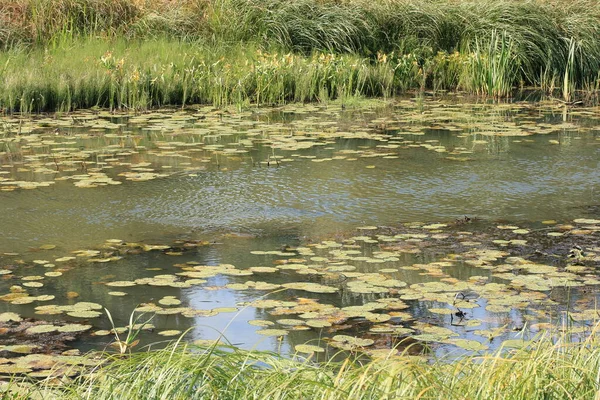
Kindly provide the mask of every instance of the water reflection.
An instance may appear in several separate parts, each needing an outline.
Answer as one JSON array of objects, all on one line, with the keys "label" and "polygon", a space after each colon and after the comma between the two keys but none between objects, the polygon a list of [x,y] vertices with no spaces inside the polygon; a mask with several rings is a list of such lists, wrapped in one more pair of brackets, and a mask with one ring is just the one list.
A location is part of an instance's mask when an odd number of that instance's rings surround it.
[{"label": "water reflection", "polygon": [[[208,127],[190,113],[174,128],[152,126],[152,117],[139,126],[126,121],[117,135],[102,135],[92,129],[86,137],[76,136],[83,128],[72,128],[64,144],[84,151],[85,161],[72,161],[71,172],[46,157],[53,144],[3,141],[1,176],[40,182],[71,174],[84,175],[95,167],[116,178],[132,169],[143,174],[147,168],[171,175],[147,182],[126,181],[119,185],[83,189],[61,180],[49,187],[0,193],[2,207],[0,252],[17,252],[21,254],[2,261],[15,266],[16,275],[44,275],[45,267],[30,263],[35,259],[55,259],[77,249],[96,247],[107,239],[116,238],[127,242],[168,243],[181,237],[213,243],[175,257],[156,252],[143,252],[109,263],[71,262],[63,270],[63,279],[46,279],[36,294],[54,294],[61,305],[81,301],[98,302],[113,312],[117,326],[126,326],[131,311],[142,302],[156,302],[165,296],[176,296],[192,309],[237,308],[238,312],[225,312],[209,317],[184,317],[180,315],[158,315],[152,321],[158,331],[166,329],[190,330],[189,338],[213,339],[223,335],[237,345],[290,352],[296,345],[309,341],[319,343],[329,331],[293,331],[282,340],[261,336],[248,320],[280,320],[263,309],[244,306],[262,295],[283,301],[306,296],[341,308],[378,301],[384,295],[354,293],[339,283],[339,294],[318,294],[287,290],[271,294],[226,288],[226,284],[247,282],[248,277],[211,277],[204,286],[187,288],[132,286],[123,297],[112,296],[104,283],[113,280],[130,280],[180,272],[175,263],[195,262],[204,265],[233,264],[239,269],[272,265],[274,258],[250,255],[253,250],[270,250],[340,237],[359,225],[395,226],[409,221],[450,221],[467,215],[485,222],[501,220],[539,228],[534,221],[549,220],[565,221],[594,212],[600,184],[600,145],[596,115],[585,112],[566,114],[549,106],[519,105],[459,105],[434,101],[420,104],[401,102],[394,107],[348,113],[312,107],[310,112],[265,112],[218,120]],[[549,296],[555,301],[541,317],[535,309],[519,308],[495,314],[485,310],[485,298],[454,327],[465,339],[475,339],[474,330],[492,330],[509,324],[513,337],[524,325],[557,320],[565,308],[565,293],[553,289]],[[451,251],[430,249],[416,254],[402,253],[398,260],[384,266],[399,270],[388,275],[410,285],[437,280],[436,276],[408,266],[433,263]],[[392,322],[407,326],[416,321],[445,326],[455,322],[456,314],[438,316],[427,311],[439,302],[407,300],[406,314]],[[459,263],[443,270],[449,277],[463,282],[476,275],[500,283],[491,272]],[[31,305],[0,304],[1,310],[18,312],[27,317],[39,318]],[[358,271],[375,274],[381,268],[378,264],[354,262]],[[104,346],[110,338],[89,338],[82,346]],[[365,334],[369,324],[350,325],[345,332]],[[569,301],[590,301],[590,295],[574,290]],[[296,276],[289,274],[265,278],[274,283],[288,282]],[[106,317],[93,321],[96,328],[110,329]],[[8,279],[0,283],[3,294],[16,282]],[[381,248],[361,245],[366,257]],[[147,342],[165,340],[155,333],[146,335]],[[49,242],[57,248],[41,252],[38,247]],[[80,298],[67,299],[67,292],[79,292]],[[44,160],[45,164],[31,166],[32,160]],[[306,149],[297,143],[311,142]]]}]

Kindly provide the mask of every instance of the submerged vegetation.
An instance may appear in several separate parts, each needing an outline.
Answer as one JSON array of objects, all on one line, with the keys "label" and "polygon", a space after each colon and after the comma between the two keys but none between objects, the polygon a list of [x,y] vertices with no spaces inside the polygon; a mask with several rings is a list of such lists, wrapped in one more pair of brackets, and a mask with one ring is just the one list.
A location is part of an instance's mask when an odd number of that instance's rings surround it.
[{"label": "submerged vegetation", "polygon": [[518,88],[534,86],[571,103],[578,91],[597,92],[600,82],[600,5],[593,1],[479,1],[405,0],[369,2],[364,0],[326,1],[245,0],[165,1],[17,0],[0,3],[0,106],[7,112],[17,111],[36,112],[92,107],[145,109],[166,104],[210,103],[214,105],[279,104],[289,101],[326,101],[331,98],[354,96],[388,96],[411,90],[461,90],[494,97],[510,97]]}]

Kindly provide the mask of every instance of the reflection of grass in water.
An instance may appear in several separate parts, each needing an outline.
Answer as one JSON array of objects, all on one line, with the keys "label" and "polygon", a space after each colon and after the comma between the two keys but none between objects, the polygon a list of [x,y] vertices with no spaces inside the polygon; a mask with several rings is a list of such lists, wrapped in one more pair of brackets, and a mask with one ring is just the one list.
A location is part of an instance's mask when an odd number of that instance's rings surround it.
[{"label": "reflection of grass in water", "polygon": [[[60,390],[60,398],[79,398],[83,396],[96,399],[121,398],[167,398],[174,399],[207,398],[232,399],[260,398],[279,399],[287,398],[360,399],[401,398],[500,399],[546,398],[551,399],[576,398],[592,398],[598,390],[597,374],[600,367],[600,348],[595,334],[583,342],[570,342],[566,334],[555,342],[545,335],[536,342],[511,341],[511,346],[520,347],[472,356],[464,356],[451,362],[441,359],[430,363],[425,359],[403,355],[361,363],[358,358],[349,358],[342,362],[329,362],[317,365],[309,361],[291,360],[269,352],[247,351],[227,346],[206,345],[201,347],[184,345],[123,357],[112,357],[107,364],[66,384]],[[46,395],[59,390],[49,384],[42,382],[27,388]],[[16,389],[17,380],[11,386]]]}]

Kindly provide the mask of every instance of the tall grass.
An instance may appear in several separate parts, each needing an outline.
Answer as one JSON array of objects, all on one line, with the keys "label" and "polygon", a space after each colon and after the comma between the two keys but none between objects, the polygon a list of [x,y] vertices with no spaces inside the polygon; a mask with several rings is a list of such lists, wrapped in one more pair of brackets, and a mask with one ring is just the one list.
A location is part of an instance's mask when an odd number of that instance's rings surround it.
[{"label": "tall grass", "polygon": [[484,95],[490,95],[494,97],[505,97],[510,95],[513,90],[513,87],[517,84],[519,64],[515,55],[514,44],[513,40],[506,37],[505,33],[500,34],[493,31],[488,43],[480,43],[477,39],[472,50],[470,48],[466,51],[469,55],[466,66],[463,70],[460,85],[469,91]]},{"label": "tall grass", "polygon": [[360,363],[357,359],[317,364],[299,359],[288,359],[273,353],[240,350],[232,347],[218,347],[175,346],[162,350],[135,354],[130,357],[116,357],[102,367],[58,388],[43,382],[32,387],[43,395],[57,394],[59,398],[112,399],[165,399],[396,399],[402,398],[445,399],[592,399],[600,396],[600,350],[597,337],[593,336],[581,342],[571,342],[566,335],[556,342],[546,337],[520,349],[501,349],[495,352],[472,356],[464,356],[450,363],[446,360],[428,361],[406,355],[397,356]]},{"label": "tall grass", "polygon": [[394,67],[385,62],[373,63],[365,58],[350,54],[315,53],[307,56],[280,52],[265,52],[253,46],[238,45],[231,47],[209,48],[193,44],[163,40],[136,43],[120,40],[110,42],[95,39],[76,42],[69,46],[52,49],[0,53],[0,106],[10,111],[38,112],[48,110],[70,110],[76,108],[103,107],[114,109],[143,109],[165,105],[183,105],[193,103],[211,103],[217,106],[254,103],[260,105],[278,104],[288,101],[325,101],[335,98],[361,95],[374,96],[389,95],[393,90]]},{"label": "tall grass", "polygon": [[[391,95],[409,90],[461,90],[498,97],[510,96],[521,86],[535,86],[570,100],[579,90],[594,90],[599,87],[600,55],[600,3],[592,0],[553,0],[539,1],[496,0],[184,0],[175,2],[164,0],[0,0],[0,71],[3,81],[1,107],[8,110],[53,110],[96,105],[112,107],[145,107],[169,103],[210,102],[217,105],[255,101],[262,104],[294,100],[313,100],[352,95]],[[99,60],[99,47],[114,54],[128,53],[124,65],[105,66],[108,72],[88,62],[86,75],[79,72],[85,60]],[[288,58],[260,62],[256,49],[276,58],[284,54]],[[47,84],[41,86],[36,78],[40,68]],[[135,54],[141,48],[150,60]],[[175,81],[158,85],[163,79]]]}]

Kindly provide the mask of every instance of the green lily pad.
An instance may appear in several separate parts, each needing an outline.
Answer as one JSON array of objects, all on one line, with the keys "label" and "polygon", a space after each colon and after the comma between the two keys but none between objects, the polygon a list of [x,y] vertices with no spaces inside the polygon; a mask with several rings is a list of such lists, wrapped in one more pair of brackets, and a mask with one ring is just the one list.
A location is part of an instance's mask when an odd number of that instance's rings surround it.
[{"label": "green lily pad", "polygon": [[95,336],[106,336],[111,334],[111,331],[109,330],[99,330],[92,333]]},{"label": "green lily pad", "polygon": [[452,339],[447,342],[464,349],[472,351],[483,351],[488,349],[488,346],[474,340],[460,339]]},{"label": "green lily pad", "polygon": [[281,325],[292,326],[296,326],[305,325],[305,321],[304,320],[296,319],[280,319],[276,321],[276,322]]},{"label": "green lily pad", "polygon": [[101,312],[88,310],[82,310],[78,311],[72,311],[67,313],[69,316],[77,318],[86,318],[84,319],[95,318],[99,317],[103,314]]},{"label": "green lily pad", "polygon": [[39,282],[26,282],[22,284],[24,287],[35,288],[43,287],[44,285],[43,283]]},{"label": "green lily pad", "polygon": [[181,303],[181,301],[173,296],[165,296],[165,297],[159,300],[158,303],[162,305],[168,305],[166,306],[175,305],[180,305]]},{"label": "green lily pad", "polygon": [[42,295],[35,297],[35,300],[40,301],[50,301],[55,299],[55,296],[53,295]]},{"label": "green lily pad", "polygon": [[28,373],[32,371],[30,368],[26,367],[19,366],[12,364],[8,364],[4,365],[0,365],[0,374],[24,374]]},{"label": "green lily pad", "polygon": [[288,289],[301,290],[314,293],[337,293],[338,289],[336,288],[319,284],[310,282],[299,282],[295,283],[288,283],[281,285]]},{"label": "green lily pad", "polygon": [[106,286],[115,287],[129,287],[136,286],[136,283],[131,281],[113,281],[115,282],[110,282],[106,283]]},{"label": "green lily pad", "polygon": [[288,334],[288,331],[283,329],[266,329],[262,330],[257,330],[256,333],[265,336],[284,336]]},{"label": "green lily pad", "polygon": [[8,345],[4,346],[0,346],[0,351],[5,351],[13,353],[22,354],[29,354],[39,349],[39,346],[35,345]]},{"label": "green lily pad", "polygon": [[77,259],[75,258],[77,257],[65,256],[67,257],[62,257],[55,259],[55,262],[63,262],[73,260]]},{"label": "green lily pad", "polygon": [[59,327],[57,330],[59,332],[81,332],[86,331],[92,328],[92,325],[71,324],[70,324]]},{"label": "green lily pad", "polygon": [[173,336],[177,336],[181,334],[182,332],[179,330],[166,330],[164,331],[158,332],[159,335],[164,336],[169,336],[167,337]]},{"label": "green lily pad", "polygon": [[26,329],[25,333],[29,335],[40,334],[48,333],[57,331],[59,327],[52,325],[37,325]]},{"label": "green lily pad", "polygon": [[336,335],[331,338],[332,341],[350,345],[363,347],[370,346],[374,344],[374,340],[370,339],[366,339],[345,335]]},{"label": "green lily pad", "polygon": [[274,325],[275,324],[271,321],[263,320],[249,320],[248,322],[249,324],[254,326],[265,327]]},{"label": "green lily pad", "polygon": [[296,352],[303,353],[310,353],[308,354],[315,353],[321,353],[325,352],[325,349],[321,347],[313,345],[309,345],[303,344],[305,345],[296,345],[295,348]]},{"label": "green lily pad", "polygon": [[600,220],[596,219],[578,218],[580,219],[575,219],[574,222],[580,224],[592,224],[590,225],[600,224]]},{"label": "green lily pad", "polygon": [[19,315],[19,314],[12,312],[5,312],[0,314],[0,322],[7,322],[11,321],[16,322],[20,322],[23,320],[22,319]]},{"label": "green lily pad", "polygon": [[448,338],[448,337],[444,335],[434,334],[429,334],[425,333],[425,334],[414,335],[410,337],[415,340],[427,342],[445,342]]},{"label": "green lily pad", "polygon": [[332,326],[332,325],[329,321],[325,320],[315,319],[310,319],[306,321],[306,325],[313,328],[323,328]]}]

